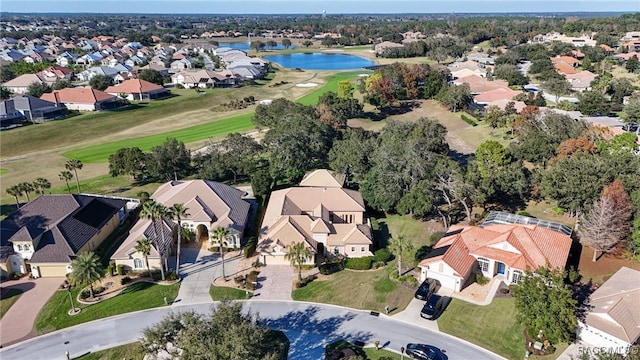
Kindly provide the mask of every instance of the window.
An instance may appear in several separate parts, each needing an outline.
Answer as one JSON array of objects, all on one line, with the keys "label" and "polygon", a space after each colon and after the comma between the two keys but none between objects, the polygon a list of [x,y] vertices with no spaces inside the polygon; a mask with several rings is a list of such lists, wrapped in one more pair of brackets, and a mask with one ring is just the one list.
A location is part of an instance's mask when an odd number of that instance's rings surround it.
[{"label": "window", "polygon": [[340,250],[338,246],[335,246],[334,249],[334,251],[333,251],[335,255],[339,255],[340,251]]},{"label": "window", "polygon": [[477,258],[479,269],[484,272],[487,272],[489,267],[489,260],[485,258],[481,257]]},{"label": "window", "polygon": [[356,251],[356,247],[354,246],[351,247],[351,252],[355,252]]},{"label": "window", "polygon": [[22,251],[23,249],[21,244],[18,244],[17,247],[18,251]]},{"label": "window", "polygon": [[139,258],[135,258],[134,261],[134,268],[137,269],[142,269],[143,267],[143,263],[141,259]]},{"label": "window", "polygon": [[30,250],[30,246],[27,244],[25,244],[24,247],[24,251],[28,251]]},{"label": "window", "polygon": [[361,248],[361,252],[365,252],[365,248],[363,245]]},{"label": "window", "polygon": [[518,270],[514,270],[513,273],[512,279],[512,283],[516,284],[520,283],[519,282],[522,278],[522,272]]}]

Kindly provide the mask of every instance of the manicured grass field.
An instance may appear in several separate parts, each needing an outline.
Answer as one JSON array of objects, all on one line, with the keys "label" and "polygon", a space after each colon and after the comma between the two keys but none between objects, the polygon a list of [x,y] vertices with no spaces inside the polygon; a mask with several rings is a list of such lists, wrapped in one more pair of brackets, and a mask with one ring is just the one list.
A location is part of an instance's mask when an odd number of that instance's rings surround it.
[{"label": "manicured grass field", "polygon": [[9,289],[4,292],[0,298],[0,317],[1,319],[9,309],[19,298],[24,291],[17,289]]},{"label": "manicured grass field", "polygon": [[523,327],[515,322],[516,311],[513,299],[494,299],[488,306],[479,306],[454,298],[443,314],[438,320],[438,325],[441,331],[466,340],[496,353],[509,359],[519,359],[524,357],[524,342]]},{"label": "manicured grass field", "polygon": [[0,168],[0,175],[1,175],[7,172],[7,170],[5,169]]},{"label": "manicured grass field", "polygon": [[143,360],[144,358],[143,350],[139,342],[135,342],[133,343],[124,345],[88,354],[75,358],[79,360],[111,360],[115,359],[138,360]]},{"label": "manicured grass field", "polygon": [[409,259],[414,259],[416,251],[420,248],[426,245],[433,245],[431,240],[431,235],[437,232],[444,230],[441,223],[430,221],[423,221],[414,219],[410,216],[406,215],[388,215],[384,217],[371,218],[374,237],[382,248],[388,245],[389,238],[396,237],[401,235],[410,240],[413,245],[413,250],[407,254],[407,261],[402,260],[406,267],[410,264]]},{"label": "manicured grass field", "polygon": [[[163,306],[165,296],[170,304],[177,295],[180,283],[166,286],[143,282],[139,282],[129,286],[118,295],[112,298],[93,305],[75,304],[83,310],[78,315],[70,316],[66,313],[71,309],[68,291],[57,291],[42,308],[35,321],[35,328],[40,334],[49,332],[98,319],[120,314]],[[72,290],[72,295],[75,300],[80,290],[80,288]]]},{"label": "manicured grass field", "polygon": [[337,93],[338,87],[339,82],[347,80],[352,82],[357,79],[357,75],[365,73],[373,73],[370,71],[366,70],[362,69],[364,70],[354,71],[340,72],[335,74],[330,77],[327,83],[323,86],[304,96],[297,101],[305,105],[316,105],[320,96],[327,92],[332,91]]},{"label": "manicured grass field", "polygon": [[[210,295],[213,301],[232,300],[241,300],[248,299],[245,290],[244,290],[222,286],[213,286],[213,284],[210,288]],[[249,291],[249,295],[253,294]]]},{"label": "manicured grass field", "polygon": [[185,143],[189,143],[202,140],[224,136],[230,133],[247,131],[253,128],[252,118],[253,114],[245,114],[213,122],[190,127],[171,132],[142,137],[134,138],[92,146],[82,149],[71,151],[64,154],[65,157],[78,159],[85,163],[96,163],[107,162],[109,155],[114,154],[118,149],[128,147],[138,147],[144,152],[150,151],[153,147],[161,144],[169,137],[173,137]]},{"label": "manicured grass field", "polygon": [[307,286],[293,291],[292,296],[293,300],[327,303],[359,309],[384,312],[385,304],[400,311],[406,308],[412,297],[413,291],[390,280],[388,274],[395,269],[395,263],[391,263],[386,266],[377,270],[357,271],[343,270],[329,276],[328,280],[315,280]]}]

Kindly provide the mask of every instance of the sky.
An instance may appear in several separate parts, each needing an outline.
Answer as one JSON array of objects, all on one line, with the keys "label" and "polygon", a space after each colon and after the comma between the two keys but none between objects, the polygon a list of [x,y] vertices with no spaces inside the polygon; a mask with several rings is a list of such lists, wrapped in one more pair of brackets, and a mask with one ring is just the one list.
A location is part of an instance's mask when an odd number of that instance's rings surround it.
[{"label": "sky", "polygon": [[640,12],[640,0],[497,0],[474,1],[464,0],[400,0],[396,1],[382,0],[328,0],[324,1],[310,0],[142,0],[52,0],[42,1],[20,0],[0,0],[0,12],[27,13],[129,13],[168,14],[320,14],[324,10],[328,15],[356,13],[379,14],[410,13],[484,13],[535,12]]}]

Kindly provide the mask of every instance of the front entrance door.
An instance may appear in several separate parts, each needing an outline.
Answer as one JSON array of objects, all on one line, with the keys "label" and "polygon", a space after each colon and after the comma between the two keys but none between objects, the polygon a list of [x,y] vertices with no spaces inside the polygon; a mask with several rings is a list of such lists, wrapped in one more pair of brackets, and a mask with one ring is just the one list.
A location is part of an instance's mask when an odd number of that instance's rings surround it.
[{"label": "front entrance door", "polygon": [[497,272],[499,274],[500,274],[504,275],[505,271],[505,264],[500,262],[497,262],[498,267]]}]

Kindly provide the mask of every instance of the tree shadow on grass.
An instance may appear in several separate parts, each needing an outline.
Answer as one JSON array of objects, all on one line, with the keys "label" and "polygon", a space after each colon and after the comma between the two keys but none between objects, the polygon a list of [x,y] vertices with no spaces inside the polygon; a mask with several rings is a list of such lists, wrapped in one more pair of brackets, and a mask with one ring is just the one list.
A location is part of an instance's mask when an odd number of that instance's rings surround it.
[{"label": "tree shadow on grass", "polygon": [[292,311],[280,317],[271,319],[263,319],[263,323],[271,329],[278,330],[282,330],[287,336],[291,344],[289,358],[304,359],[323,359],[325,346],[333,342],[343,339],[352,342],[358,341],[367,342],[373,336],[370,332],[345,333],[341,328],[342,324],[354,318],[357,314],[350,312],[343,315],[330,317],[322,316],[318,307],[313,306],[301,311]]}]

